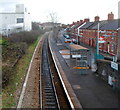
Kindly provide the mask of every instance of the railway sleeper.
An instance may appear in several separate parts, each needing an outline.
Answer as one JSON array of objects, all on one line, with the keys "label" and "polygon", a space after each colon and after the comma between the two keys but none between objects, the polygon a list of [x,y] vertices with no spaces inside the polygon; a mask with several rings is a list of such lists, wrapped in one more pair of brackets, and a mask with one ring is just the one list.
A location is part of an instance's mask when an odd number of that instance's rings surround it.
[{"label": "railway sleeper", "polygon": [[56,105],[56,103],[54,102],[46,102],[45,105]]},{"label": "railway sleeper", "polygon": [[55,99],[51,99],[53,98],[49,99],[45,99],[45,101],[50,102],[55,102]]},{"label": "railway sleeper", "polygon": [[46,96],[53,96],[54,98],[54,94],[52,93],[46,93]]},{"label": "railway sleeper", "polygon": [[50,89],[46,90],[43,92],[47,94],[48,93],[53,93],[54,91]]},{"label": "railway sleeper", "polygon": [[45,106],[45,108],[51,109],[55,109],[56,110],[57,107],[55,106]]}]

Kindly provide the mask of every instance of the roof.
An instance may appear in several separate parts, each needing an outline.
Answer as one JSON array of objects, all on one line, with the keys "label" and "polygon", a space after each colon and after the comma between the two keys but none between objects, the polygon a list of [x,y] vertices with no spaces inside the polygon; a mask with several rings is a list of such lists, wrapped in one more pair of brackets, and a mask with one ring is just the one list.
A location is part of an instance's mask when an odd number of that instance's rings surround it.
[{"label": "roof", "polygon": [[1,12],[3,13],[0,12],[0,14],[24,14],[24,12],[3,12],[5,13]]},{"label": "roof", "polygon": [[71,49],[76,50],[89,50],[89,49],[79,45],[74,44],[70,44],[72,45],[69,45]]},{"label": "roof", "polygon": [[86,24],[79,28],[82,29],[87,29],[95,22],[87,22]]},{"label": "roof", "polygon": [[99,22],[99,26],[100,30],[118,30],[116,29],[120,28],[120,19],[116,19],[112,20],[108,20],[110,21],[106,20],[105,20],[97,22],[88,22],[79,29],[98,29],[98,24]]},{"label": "roof", "polygon": [[120,19],[118,20],[119,19],[115,19],[115,20],[106,21],[108,22],[106,23],[102,26],[99,28],[102,30],[117,30],[120,26],[118,26],[118,22],[119,24]]},{"label": "roof", "polygon": [[100,28],[109,21],[105,20],[102,20],[104,21],[96,22],[98,23],[91,28],[92,29],[98,29],[98,24],[99,22],[99,26]]},{"label": "roof", "polygon": [[116,19],[112,20],[107,20],[92,22],[87,22],[85,25],[84,23],[82,27],[82,23],[81,24],[77,24],[71,27],[73,28],[70,29],[79,28],[77,27],[81,26],[79,29],[98,29],[98,24],[99,22],[99,26],[100,30],[116,30],[120,28],[120,19]]},{"label": "roof", "polygon": [[77,28],[83,24],[84,23],[78,23],[80,24],[75,24],[75,25],[70,28],[73,29]]},{"label": "roof", "polygon": [[87,28],[90,29],[91,29],[99,23],[99,21],[95,21],[97,22],[92,22],[94,23]]}]

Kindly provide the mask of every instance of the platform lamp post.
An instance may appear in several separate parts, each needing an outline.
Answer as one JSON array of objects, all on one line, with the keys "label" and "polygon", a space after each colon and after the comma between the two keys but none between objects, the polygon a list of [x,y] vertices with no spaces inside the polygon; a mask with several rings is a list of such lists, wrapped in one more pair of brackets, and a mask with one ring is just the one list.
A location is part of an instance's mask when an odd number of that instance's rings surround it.
[{"label": "platform lamp post", "polygon": [[96,54],[98,57],[99,53],[99,30],[100,32],[99,27],[99,22],[98,24],[98,31],[97,35],[98,33],[96,40]]},{"label": "platform lamp post", "polygon": [[80,44],[79,41],[79,37],[84,37],[81,35],[83,35],[82,31],[80,34],[80,26],[78,29],[77,41],[77,45]]},{"label": "platform lamp post", "polygon": [[96,38],[96,50],[95,57],[95,61],[98,59],[104,59],[104,56],[99,54],[99,39],[100,35],[99,31],[100,33],[99,25],[99,21],[98,23],[98,27],[97,31],[98,31]]},{"label": "platform lamp post", "polygon": [[77,40],[77,44],[78,46],[79,36],[79,29],[78,27],[78,33]]},{"label": "platform lamp post", "polygon": [[99,40],[98,42],[99,38],[99,24],[98,22],[98,27],[97,31],[98,31],[96,38],[96,49],[95,58],[95,62],[98,58],[99,54]]}]

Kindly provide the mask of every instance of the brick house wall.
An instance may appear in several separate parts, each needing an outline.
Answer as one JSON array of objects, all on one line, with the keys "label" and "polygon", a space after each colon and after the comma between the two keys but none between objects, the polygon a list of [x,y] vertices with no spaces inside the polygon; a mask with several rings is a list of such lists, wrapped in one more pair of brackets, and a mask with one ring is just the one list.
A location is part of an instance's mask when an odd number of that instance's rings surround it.
[{"label": "brick house wall", "polygon": [[[106,37],[105,40],[107,42],[99,44],[99,48],[101,52],[102,51],[108,53],[112,55],[116,54],[117,50],[117,46],[118,36],[117,38],[118,34],[118,31],[114,30],[116,31],[110,30],[100,30],[102,31],[106,31],[106,33],[101,33],[100,36],[102,36],[106,34],[107,32],[107,35],[110,35],[110,37]],[[80,31],[80,32],[84,33],[81,35],[85,36],[81,38],[78,40],[90,46],[95,47],[96,47],[96,37],[98,34],[97,30],[92,30],[84,29]],[[116,37],[112,37],[112,34],[113,32]]]},{"label": "brick house wall", "polygon": [[[100,36],[108,35],[110,36],[104,37],[106,42],[104,43],[99,44],[99,50],[107,53],[111,55],[115,55],[117,53],[118,49],[118,31],[116,30],[99,30],[103,32],[99,33]],[[85,28],[81,29],[80,30],[79,34],[83,36],[84,37],[79,37],[79,41],[84,43],[90,46],[95,47],[96,47],[96,37],[98,36],[98,32],[97,28],[93,29],[88,27],[89,28]],[[106,22],[106,24],[110,21],[114,20],[114,15],[112,12],[108,14],[108,18],[107,20],[103,20],[103,24],[102,24],[103,26]],[[96,16],[95,18],[95,23],[94,21],[95,25],[93,27],[96,25],[97,27],[97,23],[96,22],[99,22],[99,18],[100,20],[99,16]],[[75,29],[71,30],[71,33],[78,34],[78,30],[76,27]],[[82,23],[87,22],[85,23],[89,22],[87,26],[88,26],[90,22],[89,21],[91,20],[87,19],[84,19],[84,21],[81,21]],[[79,36],[75,35],[74,34],[74,38],[76,38]],[[75,23],[73,23],[74,25],[78,23],[80,23],[80,21]],[[91,24],[92,26],[92,21]],[[114,35],[115,37],[112,36]],[[109,26],[108,27],[109,29]],[[110,27],[111,29],[111,26]]]}]

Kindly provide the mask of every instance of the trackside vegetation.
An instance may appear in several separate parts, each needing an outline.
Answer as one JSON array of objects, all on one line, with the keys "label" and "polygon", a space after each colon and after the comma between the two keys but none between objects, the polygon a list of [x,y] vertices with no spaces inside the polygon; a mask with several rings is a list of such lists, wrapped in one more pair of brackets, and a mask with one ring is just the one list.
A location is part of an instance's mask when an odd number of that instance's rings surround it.
[{"label": "trackside vegetation", "polygon": [[[21,32],[13,34],[9,37],[8,38],[4,36],[0,39],[0,45],[2,45],[2,92],[0,95],[2,95],[2,108],[15,108],[17,105],[17,101],[20,94],[20,91],[17,91],[18,88],[22,88],[22,84],[24,80],[30,63],[34,50],[37,45],[38,41],[41,39],[42,33],[43,35],[45,31],[43,30],[38,29],[28,32]],[[16,96],[17,94],[17,98]]]}]

